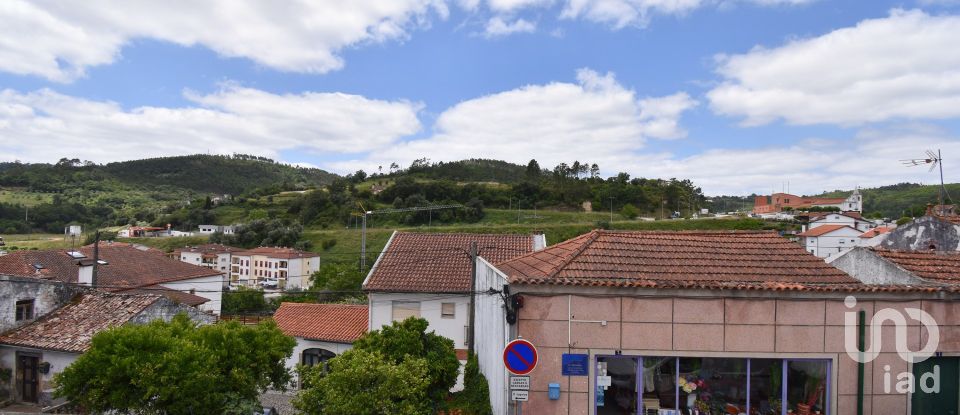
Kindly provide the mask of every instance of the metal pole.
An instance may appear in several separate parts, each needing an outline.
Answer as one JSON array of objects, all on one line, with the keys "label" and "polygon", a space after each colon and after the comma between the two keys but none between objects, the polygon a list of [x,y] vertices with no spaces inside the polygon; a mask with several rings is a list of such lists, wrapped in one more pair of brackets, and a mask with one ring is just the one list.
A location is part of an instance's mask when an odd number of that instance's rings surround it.
[{"label": "metal pole", "polygon": [[365,269],[366,257],[366,243],[367,221],[367,217],[368,211],[363,213],[362,226],[361,249],[360,269],[362,273]]},{"label": "metal pole", "polygon": [[943,167],[943,162],[940,149],[938,149],[937,157],[939,161],[939,166],[941,182],[940,195],[939,200],[940,198],[940,206],[937,208],[940,210],[940,214],[943,215],[943,210],[945,188],[943,176],[942,165]]},{"label": "metal pole", "polygon": [[470,246],[471,268],[471,285],[470,302],[469,325],[470,326],[468,344],[469,355],[472,356],[475,350],[475,314],[475,310],[477,267],[478,246],[476,241],[472,241]]},{"label": "metal pole", "polygon": [[91,282],[91,287],[96,287],[97,283],[99,255],[99,250],[100,232],[98,229],[95,234],[95,239],[93,253],[93,264]]},{"label": "metal pole", "polygon": [[613,220],[613,203],[614,197],[608,197],[609,200],[610,198],[610,222],[614,221]]}]

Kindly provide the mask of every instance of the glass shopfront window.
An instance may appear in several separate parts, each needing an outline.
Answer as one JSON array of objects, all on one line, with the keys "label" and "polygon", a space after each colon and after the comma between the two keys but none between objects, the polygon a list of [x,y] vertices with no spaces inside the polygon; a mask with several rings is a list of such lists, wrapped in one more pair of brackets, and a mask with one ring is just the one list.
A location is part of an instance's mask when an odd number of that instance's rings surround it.
[{"label": "glass shopfront window", "polygon": [[[602,356],[597,358],[598,376],[612,377],[595,383],[597,389],[596,414],[637,414],[638,405],[642,415],[829,415],[830,399],[829,391],[831,367],[830,360],[726,358]],[[605,382],[611,383],[605,388],[601,386]]]}]

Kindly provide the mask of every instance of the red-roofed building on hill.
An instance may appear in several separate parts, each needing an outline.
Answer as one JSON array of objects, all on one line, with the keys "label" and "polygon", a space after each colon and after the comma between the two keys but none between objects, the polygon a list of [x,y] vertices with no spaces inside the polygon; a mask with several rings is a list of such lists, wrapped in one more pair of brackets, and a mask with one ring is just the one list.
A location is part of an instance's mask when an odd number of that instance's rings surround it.
[{"label": "red-roofed building on hill", "polygon": [[309,285],[309,279],[312,274],[319,270],[320,261],[317,253],[282,247],[260,247],[256,248],[231,253],[230,284],[253,286],[264,286],[281,289],[302,288]]},{"label": "red-roofed building on hill", "polygon": [[[864,284],[774,232],[748,231],[651,232],[596,230],[535,252],[500,262],[481,257],[477,265],[476,349],[481,369],[488,380],[494,414],[507,415],[516,409],[510,398],[509,376],[504,366],[504,348],[509,341],[520,337],[536,345],[539,363],[530,373],[529,402],[523,403],[523,414],[634,414],[691,413],[695,406],[703,413],[772,414],[805,413],[854,414],[859,390],[869,414],[908,414],[909,403],[931,398],[883,390],[884,365],[895,365],[894,376],[911,368],[887,347],[878,360],[865,363],[865,379],[858,380],[857,364],[846,351],[845,316],[866,309],[868,322],[875,309],[917,307],[934,316],[944,333],[937,350],[960,355],[960,289],[929,280],[894,284]],[[918,326],[909,339],[912,350],[919,350],[922,335]],[[942,357],[935,361],[959,367],[960,357]],[[550,389],[558,387],[560,399],[551,399]],[[682,385],[691,381],[698,385],[695,390]]]},{"label": "red-roofed building on hill", "polygon": [[213,243],[194,246],[187,246],[183,248],[179,248],[172,251],[169,256],[180,261],[213,269],[229,274],[231,266],[233,252],[244,251],[242,248],[236,248],[220,244],[211,244]]},{"label": "red-roofed building on hill", "polygon": [[0,258],[0,274],[5,275],[49,280],[95,287],[109,292],[153,292],[167,296],[173,300],[196,306],[202,310],[216,314],[220,313],[222,293],[226,278],[223,272],[178,261],[167,257],[159,250],[123,243],[100,242],[96,281],[93,281],[94,251],[92,244],[74,251],[62,250],[14,251]]},{"label": "red-roofed building on hill", "polygon": [[753,211],[756,214],[770,214],[784,211],[784,208],[789,208],[793,210],[804,210],[816,207],[827,208],[836,208],[841,211],[849,211],[862,212],[862,197],[857,188],[848,197],[832,198],[799,196],[786,193],[777,193],[767,196],[756,196]]},{"label": "red-roofed building on hill", "polygon": [[[465,362],[469,336],[469,312],[472,277],[471,244],[476,243],[479,255],[494,261],[503,261],[533,252],[545,246],[545,235],[394,232],[369,272],[362,286],[368,294],[368,302],[370,306],[370,329],[374,330],[411,316],[421,317],[428,321],[430,330],[453,340],[460,360]],[[462,379],[458,379],[457,389],[462,387]]]},{"label": "red-roofed building on hill", "polygon": [[[286,365],[292,372],[299,364],[310,366],[321,364],[351,348],[352,343],[368,331],[368,305],[332,304],[282,303],[272,317],[283,333],[296,339],[297,344]],[[299,382],[295,382],[295,386],[299,386]]]}]

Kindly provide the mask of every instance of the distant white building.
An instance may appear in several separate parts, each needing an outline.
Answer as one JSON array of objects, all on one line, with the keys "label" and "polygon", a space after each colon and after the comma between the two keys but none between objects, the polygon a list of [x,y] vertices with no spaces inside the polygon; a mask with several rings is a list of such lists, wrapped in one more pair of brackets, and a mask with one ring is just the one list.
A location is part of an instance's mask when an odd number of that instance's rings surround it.
[{"label": "distant white building", "polygon": [[808,225],[806,229],[813,229],[820,226],[827,225],[840,225],[849,226],[862,232],[863,233],[877,226],[873,222],[863,219],[861,215],[857,212],[848,211],[850,212],[834,212],[822,213],[811,217]]},{"label": "distant white building", "polygon": [[859,245],[860,237],[864,232],[844,224],[823,224],[807,230],[797,235],[801,244],[805,250],[818,257],[823,258],[829,258],[843,253]]},{"label": "distant white building", "polygon": [[236,226],[232,225],[223,225],[225,226],[217,225],[199,225],[198,234],[209,235],[218,232],[225,234],[234,234]]},{"label": "distant white building", "polygon": [[261,282],[268,279],[277,281],[278,289],[304,288],[308,286],[311,275],[319,270],[320,260],[317,253],[298,250],[290,248],[272,247],[260,247],[252,249],[234,252],[231,257],[230,281],[234,284],[256,286]]},{"label": "distant white building", "polygon": [[243,250],[219,244],[205,244],[196,246],[189,246],[172,251],[170,255],[173,258],[190,264],[202,266],[224,272],[229,273],[232,260],[232,253]]}]

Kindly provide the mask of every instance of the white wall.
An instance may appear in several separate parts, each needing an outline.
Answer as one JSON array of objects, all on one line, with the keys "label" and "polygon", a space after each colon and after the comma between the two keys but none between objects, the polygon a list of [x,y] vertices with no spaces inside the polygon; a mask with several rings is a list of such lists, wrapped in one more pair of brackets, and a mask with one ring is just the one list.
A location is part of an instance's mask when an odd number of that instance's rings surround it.
[{"label": "white wall", "polygon": [[859,220],[845,215],[837,214],[829,214],[818,220],[814,221],[809,224],[809,230],[824,225],[847,225],[863,232],[864,232],[874,227],[872,223],[864,220]]},{"label": "white wall", "polygon": [[[438,334],[453,340],[455,349],[464,349],[468,346],[465,342],[465,328],[469,322],[469,306],[470,296],[461,294],[431,294],[409,293],[369,293],[370,309],[370,330],[378,330],[383,326],[392,324],[392,301],[413,301],[420,302],[420,316],[428,321],[430,330],[434,331]],[[441,318],[441,307],[441,303],[455,303],[455,318]]]},{"label": "white wall", "polygon": [[841,228],[823,235],[817,236],[810,236],[801,238],[801,243],[805,250],[820,258],[827,258],[841,254],[857,246],[862,232],[849,228]]},{"label": "white wall", "polygon": [[221,311],[222,297],[222,292],[226,277],[223,273],[219,275],[203,277],[166,283],[161,284],[161,286],[178,291],[190,293],[194,289],[193,294],[211,300],[197,307],[201,310],[206,311],[219,315]]},{"label": "white wall", "polygon": [[[492,408],[495,415],[506,415],[509,411],[509,393],[507,381],[507,374],[502,361],[502,352],[508,341],[512,338],[510,327],[506,322],[504,303],[499,294],[482,294],[477,296],[475,318],[477,340],[475,347],[480,369],[488,381]],[[477,262],[477,278],[476,287],[478,292],[484,292],[492,289],[498,291],[502,290],[507,281],[505,277],[483,258],[479,258]]]},{"label": "white wall", "polygon": [[189,252],[183,251],[185,252],[181,252],[180,256],[178,259],[183,262],[198,266],[202,266],[202,254],[199,252]]},{"label": "white wall", "polygon": [[[54,375],[61,372],[78,358],[81,354],[51,351],[0,345],[0,366],[7,368],[11,368],[13,371],[10,383],[12,389],[16,390],[16,356],[18,351],[23,352],[40,354],[40,362],[46,362],[50,363],[50,371],[46,374],[40,373],[39,400],[43,403],[48,403],[51,398],[53,390],[52,381]],[[15,390],[10,392],[16,394]]]},{"label": "white wall", "polygon": [[314,348],[326,349],[334,353],[338,356],[344,352],[352,348],[352,344],[337,343],[306,339],[298,337],[294,337],[297,343],[293,350],[293,354],[286,360],[286,366],[294,376],[292,383],[295,388],[300,384],[295,369],[302,359],[302,354],[304,350]]}]

